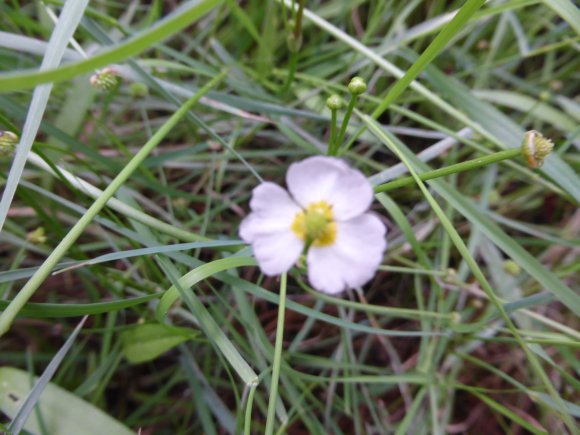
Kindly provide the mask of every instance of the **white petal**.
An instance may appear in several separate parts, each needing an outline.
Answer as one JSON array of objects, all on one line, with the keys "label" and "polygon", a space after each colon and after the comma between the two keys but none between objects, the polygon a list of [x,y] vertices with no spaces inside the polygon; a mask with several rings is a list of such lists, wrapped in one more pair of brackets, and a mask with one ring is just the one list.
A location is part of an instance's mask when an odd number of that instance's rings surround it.
[{"label": "white petal", "polygon": [[304,244],[291,230],[291,225],[297,213],[301,211],[300,207],[293,201],[285,190],[276,184],[267,182],[261,184],[254,189],[250,203],[252,211],[241,223],[239,231],[240,237],[245,241],[251,244],[257,261],[263,273],[267,275],[277,275],[289,270],[297,260],[303,250]]},{"label": "white petal", "polygon": [[252,244],[253,251],[256,259],[262,272],[267,275],[278,275],[289,270],[295,263],[298,259],[304,247],[304,243],[300,240],[290,231],[258,237]]},{"label": "white petal", "polygon": [[308,271],[309,280],[313,287],[323,292],[333,294],[341,292],[346,288],[362,286],[372,278],[381,262],[386,245],[386,229],[382,222],[374,214],[366,213],[362,215],[347,221],[337,223],[337,238],[333,245],[325,247],[311,247],[307,255]]},{"label": "white petal", "polygon": [[281,231],[283,232],[288,231],[297,213],[301,211],[298,205],[294,202],[283,188],[273,183],[267,182],[259,185],[253,190],[250,206],[252,212],[242,221],[239,233],[241,238],[246,242],[251,243],[259,237]]},{"label": "white petal", "polygon": [[364,213],[369,207],[373,198],[373,188],[362,173],[349,167],[343,160],[334,157],[314,156],[289,166],[286,178],[288,188],[293,197],[302,207],[306,207],[311,203],[323,200],[329,202],[332,206],[336,220],[346,220]]},{"label": "white petal", "polygon": [[260,214],[264,214],[280,216],[289,216],[294,217],[296,213],[300,211],[300,207],[292,199],[286,190],[274,183],[268,182],[264,182],[254,188],[250,202],[250,207],[252,211]]}]

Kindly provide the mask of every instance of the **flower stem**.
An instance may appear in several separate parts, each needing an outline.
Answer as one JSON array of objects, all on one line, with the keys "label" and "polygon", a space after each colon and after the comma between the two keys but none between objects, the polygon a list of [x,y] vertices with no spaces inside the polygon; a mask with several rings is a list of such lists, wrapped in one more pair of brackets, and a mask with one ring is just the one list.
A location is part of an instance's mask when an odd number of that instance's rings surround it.
[{"label": "flower stem", "polygon": [[282,89],[281,93],[284,94],[289,91],[291,85],[294,79],[297,67],[298,59],[298,51],[291,51],[290,55],[289,66],[288,72],[287,79]]},{"label": "flower stem", "polygon": [[330,154],[333,149],[336,138],[337,130],[337,110],[335,109],[331,109],[331,128],[329,144],[328,149],[328,154],[331,155],[333,154]]},{"label": "flower stem", "polygon": [[296,72],[298,60],[298,53],[301,45],[302,35],[302,22],[305,0],[300,0],[297,13],[295,13],[295,23],[294,28],[289,40],[292,42],[288,43],[291,54],[289,64],[289,70],[286,82],[282,89],[282,93],[285,93],[289,90],[294,78]]},{"label": "flower stem", "polygon": [[280,371],[282,349],[284,333],[285,310],[287,279],[287,273],[282,273],[281,278],[279,297],[280,298],[278,312],[277,326],[274,352],[270,391],[268,406],[265,434],[268,435],[272,435],[274,430],[275,415],[276,405],[278,397],[278,386]]},{"label": "flower stem", "polygon": [[[522,153],[520,147],[508,150],[502,151],[489,155],[431,171],[419,174],[419,178],[424,181],[452,174],[479,168],[491,164],[504,160],[511,159],[520,156]],[[374,188],[375,193],[384,192],[415,183],[413,176],[408,176],[379,185]]]},{"label": "flower stem", "polygon": [[344,138],[348,124],[354,108],[357,96],[352,93],[341,127],[338,137],[335,143],[332,143],[332,147],[333,148],[329,149],[328,155],[333,156],[337,155],[341,144]]}]

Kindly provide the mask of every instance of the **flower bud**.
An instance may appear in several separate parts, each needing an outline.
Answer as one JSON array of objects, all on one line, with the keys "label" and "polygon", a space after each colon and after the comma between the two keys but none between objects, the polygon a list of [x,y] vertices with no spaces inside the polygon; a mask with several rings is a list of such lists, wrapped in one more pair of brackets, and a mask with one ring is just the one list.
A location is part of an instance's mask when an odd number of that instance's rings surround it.
[{"label": "flower bud", "polygon": [[534,130],[530,130],[525,135],[521,146],[522,152],[527,161],[528,165],[532,168],[539,168],[543,163],[546,157],[552,152],[554,145],[550,139],[544,137],[538,132]]},{"label": "flower bud", "polygon": [[34,244],[42,244],[46,243],[47,239],[44,227],[39,227],[33,231],[29,232],[26,236],[27,241],[28,241]]},{"label": "flower bud", "polygon": [[119,82],[119,76],[117,71],[110,67],[106,67],[95,74],[91,76],[90,81],[91,85],[96,88],[102,91],[108,91],[115,87]]},{"label": "flower bud", "polygon": [[513,276],[517,276],[521,271],[521,268],[518,263],[510,259],[511,260],[505,260],[502,265],[503,270],[507,273]]},{"label": "flower bud", "polygon": [[293,32],[287,35],[287,45],[290,52],[298,52],[300,49],[302,45],[302,36],[296,37]]},{"label": "flower bud", "polygon": [[342,108],[343,106],[343,100],[337,94],[333,94],[326,100],[326,104],[329,109],[334,110],[338,110]]},{"label": "flower bud", "polygon": [[149,88],[144,83],[138,82],[133,82],[129,87],[129,92],[132,97],[137,99],[141,99],[146,97],[149,93]]},{"label": "flower bud", "polygon": [[13,154],[19,141],[19,137],[14,133],[10,131],[0,131],[0,156],[8,156]]},{"label": "flower bud", "polygon": [[367,89],[367,87],[366,82],[362,78],[357,76],[357,77],[352,78],[348,86],[348,88],[351,94],[355,95],[359,95],[364,93]]},{"label": "flower bud", "polygon": [[551,96],[550,92],[545,90],[539,94],[539,100],[543,102],[550,100]]},{"label": "flower bud", "polygon": [[460,323],[461,321],[461,314],[455,311],[450,313],[450,323],[456,325]]}]

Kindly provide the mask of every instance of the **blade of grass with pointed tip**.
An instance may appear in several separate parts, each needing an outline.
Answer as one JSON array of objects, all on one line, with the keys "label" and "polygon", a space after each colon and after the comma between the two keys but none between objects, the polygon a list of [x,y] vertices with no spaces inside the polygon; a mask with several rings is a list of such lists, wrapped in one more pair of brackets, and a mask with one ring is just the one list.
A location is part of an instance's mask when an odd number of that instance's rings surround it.
[{"label": "blade of grass with pointed tip", "polygon": [[483,394],[478,393],[474,391],[470,392],[477,397],[491,408],[500,413],[520,426],[528,430],[533,434],[538,435],[547,434],[547,432],[539,429],[517,414],[500,403],[494,400]]},{"label": "blade of grass with pointed tip", "polygon": [[[27,303],[20,312],[20,315],[32,318],[55,318],[76,317],[84,315],[89,315],[107,313],[137,306],[159,298],[160,294],[149,295],[126,299],[107,302],[100,302],[84,304],[39,303]],[[0,310],[4,310],[9,305],[10,301],[0,300]]]}]

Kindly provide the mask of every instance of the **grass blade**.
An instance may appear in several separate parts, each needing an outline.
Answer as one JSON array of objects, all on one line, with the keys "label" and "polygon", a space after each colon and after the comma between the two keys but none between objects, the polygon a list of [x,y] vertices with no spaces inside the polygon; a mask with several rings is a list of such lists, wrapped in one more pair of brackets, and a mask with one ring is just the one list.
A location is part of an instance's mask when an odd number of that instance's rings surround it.
[{"label": "grass blade", "polygon": [[20,433],[44,390],[56,372],[75,340],[87,318],[86,315],[79,323],[67,339],[64,344],[51,361],[43,373],[39,378],[24,401],[9,427],[11,434],[16,435]]},{"label": "grass blade", "polygon": [[[45,111],[52,88],[52,83],[37,87],[33,92],[33,96],[22,132],[20,143],[17,149],[0,202],[0,232],[3,227],[26,162],[26,160],[36,136]],[[83,16],[88,0],[66,1],[66,3],[49,41],[39,72],[49,70],[59,65],[71,38]]]}]

